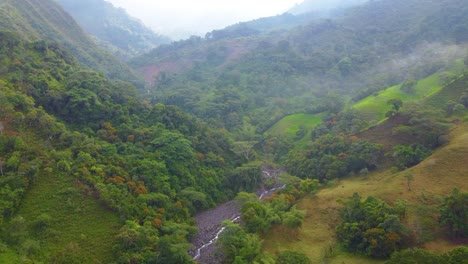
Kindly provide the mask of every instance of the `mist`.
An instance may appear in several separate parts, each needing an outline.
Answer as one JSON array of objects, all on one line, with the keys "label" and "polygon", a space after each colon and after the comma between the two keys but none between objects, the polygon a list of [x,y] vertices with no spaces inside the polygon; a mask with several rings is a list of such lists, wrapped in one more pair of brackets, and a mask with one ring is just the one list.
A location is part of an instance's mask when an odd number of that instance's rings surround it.
[{"label": "mist", "polygon": [[169,1],[163,0],[105,0],[119,7],[124,8],[130,15],[139,19],[156,32],[170,37],[174,40],[184,39],[193,35],[204,36],[206,33],[216,29],[221,29],[227,26],[240,22],[281,14],[287,11],[292,7],[302,2],[299,0],[280,0],[276,1],[266,0],[239,0],[235,1],[221,0],[173,0]]},{"label": "mist", "polygon": [[417,46],[410,54],[406,54],[399,57],[396,56],[391,60],[377,67],[378,72],[383,72],[400,78],[400,82],[403,79],[418,79],[423,78],[449,66],[446,64],[459,58],[464,58],[468,50],[468,45],[443,44],[441,43],[425,43]]},{"label": "mist", "polygon": [[298,14],[310,12],[328,12],[338,8],[344,8],[349,7],[367,2],[369,0],[306,0],[301,3],[297,4],[287,12],[294,14]]}]

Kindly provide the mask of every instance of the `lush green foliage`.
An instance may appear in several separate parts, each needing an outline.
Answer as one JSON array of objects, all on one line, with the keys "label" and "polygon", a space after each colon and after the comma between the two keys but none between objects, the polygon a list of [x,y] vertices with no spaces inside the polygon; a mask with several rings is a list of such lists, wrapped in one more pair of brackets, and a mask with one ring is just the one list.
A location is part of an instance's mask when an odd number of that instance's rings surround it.
[{"label": "lush green foliage", "polygon": [[266,199],[267,202],[261,202],[258,198],[250,196],[245,193],[240,192],[236,199],[242,203],[241,212],[241,218],[245,231],[251,233],[264,233],[274,225],[281,225],[287,228],[288,232],[293,234],[300,228],[305,217],[305,212],[297,209],[293,206],[297,200],[305,195],[313,193],[320,187],[319,182],[308,179],[300,181],[299,189],[294,186],[292,186],[285,190],[280,194],[274,194]]},{"label": "lush green foliage", "polygon": [[387,101],[387,104],[392,106],[392,109],[387,112],[386,115],[388,117],[390,117],[396,115],[400,109],[403,105],[403,104],[402,100],[398,99],[391,99]]},{"label": "lush green foliage", "polygon": [[[41,41],[32,43],[25,42],[13,33],[1,33],[0,58],[2,65],[0,88],[0,169],[1,178],[0,207],[0,225],[11,230],[16,224],[18,232],[6,232],[5,240],[8,245],[19,252],[26,242],[33,253],[25,255],[32,260],[58,262],[72,256],[67,254],[71,252],[79,259],[81,252],[74,243],[67,245],[74,249],[56,248],[37,247],[47,238],[36,236],[37,242],[27,242],[28,233],[21,231],[24,226],[30,226],[35,233],[46,229],[49,221],[45,214],[35,219],[26,219],[16,216],[25,196],[38,180],[39,175],[63,177],[79,183],[78,189],[96,198],[116,213],[125,224],[116,236],[121,245],[117,249],[118,262],[190,263],[187,240],[197,232],[190,214],[208,207],[235,194],[236,188],[251,189],[259,182],[247,179],[253,170],[253,179],[258,179],[259,169],[253,165],[242,166],[242,160],[233,153],[231,142],[224,131],[209,128],[206,124],[172,106],[157,105],[153,106],[139,102],[136,98],[136,88],[126,83],[109,81],[102,74],[81,68],[72,58],[55,44]],[[108,247],[113,245],[101,244]]]},{"label": "lush green foliage", "polygon": [[426,250],[420,249],[409,249],[398,252],[393,253],[390,260],[384,263],[389,264],[415,264],[419,263],[434,264],[451,264],[466,263],[468,256],[468,247],[459,247],[445,254],[437,255]]},{"label": "lush green foliage", "polygon": [[444,199],[444,202],[440,210],[440,220],[441,224],[447,226],[449,230],[453,237],[458,238],[464,238],[468,237],[468,192],[462,192],[458,189],[454,189],[450,195]]},{"label": "lush green foliage", "polygon": [[[449,47],[426,43],[435,40],[448,45],[466,43],[467,8],[461,0],[432,1],[422,4],[421,0],[372,1],[367,5],[347,12],[338,18],[316,21],[291,31],[278,31],[274,34],[260,34],[261,20],[253,30],[244,25],[210,33],[205,39],[196,37],[159,48],[147,56],[159,74],[145,101],[138,101],[136,88],[129,83],[109,80],[106,76],[134,83],[139,82],[125,65],[97,48],[52,0],[7,0],[0,3],[0,28],[10,32],[0,32],[0,260],[57,263],[115,262],[120,263],[191,263],[188,241],[197,233],[192,215],[234,196],[238,191],[254,191],[261,182],[261,163],[255,160],[260,155],[285,163],[291,172],[305,179],[296,186],[287,186],[284,191],[265,200],[246,199],[241,209],[243,227],[228,223],[220,241],[228,263],[274,263],[274,257],[262,253],[259,234],[276,225],[290,236],[297,236],[306,214],[293,205],[299,198],[317,191],[320,182],[375,168],[382,149],[380,145],[364,141],[354,135],[368,127],[369,122],[355,110],[343,111],[359,89],[364,89],[357,98],[409,79],[420,79],[441,69],[448,70],[447,61],[460,55]],[[358,195],[344,203],[338,237],[347,249],[373,256],[385,256],[405,246],[407,233],[399,220],[405,215],[402,204],[394,208],[375,198],[362,201]],[[418,139],[417,146],[396,146],[395,157],[402,168],[413,165],[427,155],[426,149],[436,146],[444,129],[438,119],[446,113],[433,113],[419,106],[416,112],[405,100],[405,107],[399,115],[407,117],[408,123],[395,128],[392,133]],[[466,91],[466,79],[448,76],[429,78],[425,81],[404,83],[379,94],[374,98],[420,99],[440,90],[439,80],[457,89],[457,94],[444,91],[453,103],[442,100],[448,115],[463,115],[467,105],[465,95],[460,96],[459,89]],[[316,120],[294,132],[295,140],[313,141],[304,148],[291,151],[292,141],[279,135],[261,136],[287,114],[307,113],[323,117],[321,124]],[[458,194],[453,194],[443,204],[441,221],[457,235],[465,231]],[[284,252],[277,260],[308,262],[301,255]],[[77,60],[103,72],[99,73],[79,66]],[[378,106],[386,111],[390,107],[385,100]],[[412,56],[418,56],[417,64],[404,59]],[[192,112],[204,121],[182,111],[179,107]],[[438,105],[428,97],[427,105]],[[399,66],[387,65],[390,58]],[[391,104],[398,112],[401,104]],[[94,210],[103,210],[98,214],[89,214]]]},{"label": "lush green foliage", "polygon": [[[448,61],[465,55],[463,51],[439,45],[439,42],[463,44],[466,40],[460,36],[468,23],[466,6],[458,0],[433,1],[429,3],[420,0],[400,1],[373,1],[327,20],[316,19],[292,30],[278,30],[272,35],[257,29],[255,21],[212,32],[204,38],[195,37],[158,48],[143,57],[135,59],[133,65],[153,73],[146,81],[154,83],[152,101],[176,105],[231,131],[243,130],[246,123],[256,126],[258,132],[264,132],[284,116],[295,113],[339,112],[347,100],[330,100],[337,94],[355,97],[360,89],[366,96],[390,86],[399,84],[407,80],[417,80],[449,67]],[[418,92],[414,94],[398,91],[408,97],[420,97],[420,90],[430,89],[418,84],[414,89]],[[388,110],[383,110],[383,117]],[[449,18],[446,22],[442,17]]]},{"label": "lush green foliage", "polygon": [[219,238],[219,242],[222,248],[224,256],[224,263],[237,263],[241,264],[256,263],[271,263],[274,261],[271,256],[266,255],[262,253],[261,246],[262,243],[260,237],[256,234],[250,234],[245,232],[240,226],[229,221],[225,221],[225,230]]},{"label": "lush green foliage", "polygon": [[312,262],[311,261],[305,254],[297,252],[291,251],[285,251],[280,253],[277,257],[276,263],[279,264],[309,264]]},{"label": "lush green foliage", "polygon": [[399,214],[396,209],[391,207],[381,200],[373,197],[369,197],[365,200],[361,202],[361,197],[356,193],[343,203],[344,207],[340,212],[341,221],[336,230],[338,239],[346,249],[352,252],[357,252],[374,257],[389,257],[393,252],[405,247],[408,242],[408,232],[400,220],[401,211]]},{"label": "lush green foliage", "polygon": [[[263,233],[270,229],[274,224],[285,228],[283,230],[291,236],[296,236],[305,218],[305,211],[296,209],[294,205],[297,200],[304,196],[315,192],[320,186],[319,182],[308,179],[289,186],[279,194],[274,194],[262,201],[254,194],[249,194],[241,191],[235,199],[242,204],[241,209],[242,226],[234,224],[230,221],[226,221],[225,226],[226,230],[222,233],[219,240],[226,263],[274,263],[274,259],[270,256],[263,254],[261,248],[261,242],[258,235]],[[307,257],[302,254],[294,252],[284,252],[277,257],[278,263],[310,263]]]},{"label": "lush green foliage", "polygon": [[403,145],[399,145],[394,147],[393,157],[395,158],[397,166],[401,169],[408,168],[413,166],[419,163],[430,155],[431,151],[423,146],[417,145],[413,145],[407,146]]},{"label": "lush green foliage", "polygon": [[[373,123],[377,123],[385,119],[387,113],[391,111],[390,115],[392,116],[398,112],[393,104],[394,100],[401,100],[401,104],[397,101],[398,109],[402,108],[403,104],[407,106],[412,102],[421,100],[436,93],[442,89],[443,85],[440,80],[441,80],[440,74],[436,73],[420,80],[414,88],[414,93],[410,94],[404,92],[400,89],[401,85],[396,85],[381,91],[373,91],[373,93],[366,94],[368,97],[361,98],[357,103],[353,105],[353,109],[355,109]],[[390,104],[388,102],[392,100]]]},{"label": "lush green foliage", "polygon": [[127,81],[142,87],[143,83],[137,75],[125,64],[105,50],[98,48],[91,38],[84,33],[84,32],[59,5],[59,4],[52,0],[5,0],[0,3],[0,31],[9,31],[17,33],[24,39],[31,41],[46,40],[55,42],[69,51],[84,65],[104,73],[111,78],[114,79]]},{"label": "lush green foliage", "polygon": [[364,169],[371,169],[376,163],[381,153],[381,148],[378,144],[370,143],[353,136],[327,134],[320,137],[312,143],[308,145],[306,149],[293,150],[289,155],[286,161],[288,171],[294,175],[304,178],[318,179],[324,181],[346,176],[351,172],[358,172]]},{"label": "lush green foliage", "polygon": [[415,80],[405,80],[400,87],[400,90],[406,93],[410,94],[415,93],[415,88],[418,82]]}]

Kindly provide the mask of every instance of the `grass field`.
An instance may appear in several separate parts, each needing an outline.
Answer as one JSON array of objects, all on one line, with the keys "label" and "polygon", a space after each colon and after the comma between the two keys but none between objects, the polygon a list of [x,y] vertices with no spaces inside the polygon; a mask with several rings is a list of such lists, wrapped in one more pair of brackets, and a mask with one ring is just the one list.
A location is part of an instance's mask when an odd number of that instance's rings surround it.
[{"label": "grass field", "polygon": [[313,128],[322,122],[320,115],[304,114],[296,114],[290,115],[285,117],[278,122],[271,128],[268,131],[268,133],[275,135],[279,134],[286,135],[290,137],[294,137],[297,131],[302,127],[308,130]]},{"label": "grass field", "polygon": [[391,106],[387,104],[387,101],[391,99],[401,99],[404,103],[407,102],[419,100],[426,98],[441,90],[443,86],[439,80],[439,74],[435,74],[419,81],[415,88],[415,92],[411,94],[400,91],[400,85],[387,88],[376,95],[369,96],[358,102],[352,107],[362,113],[366,118],[368,120],[375,124],[385,119],[385,113],[391,109]]},{"label": "grass field", "polygon": [[[52,220],[45,234],[38,235],[31,232],[31,238],[40,242],[40,248],[35,257],[41,259],[49,259],[55,255],[66,254],[76,255],[80,260],[86,263],[109,263],[115,260],[113,247],[117,244],[116,235],[121,225],[116,214],[101,206],[96,199],[83,194],[79,184],[71,179],[54,175],[48,175],[42,174],[26,196],[17,215],[23,217],[29,225],[41,214],[48,214]],[[0,260],[7,258],[15,258],[10,254],[0,256]],[[1,261],[1,263],[16,263]]]},{"label": "grass field", "polygon": [[[410,94],[400,91],[400,85],[396,86],[390,87],[380,92],[376,96],[372,95],[358,102],[351,107],[361,112],[368,121],[372,124],[376,124],[386,119],[385,115],[392,107],[386,103],[388,100],[398,98],[405,102],[417,101],[427,98],[441,90],[443,86],[440,82],[439,78],[439,74],[435,74],[419,81],[415,88],[415,92]],[[267,131],[267,134],[276,135],[284,135],[291,139],[295,138],[296,134],[301,128],[306,129],[307,133],[303,138],[295,143],[299,145],[307,142],[310,137],[310,131],[322,122],[323,115],[302,114],[288,115],[279,121]]]},{"label": "grass field", "polygon": [[[407,225],[423,239],[429,240],[423,247],[436,251],[442,252],[450,250],[456,246],[444,240],[444,236],[437,224],[436,206],[442,201],[443,196],[449,195],[452,189],[456,187],[464,191],[468,191],[468,137],[468,123],[463,123],[452,131],[450,143],[436,150],[433,155],[418,165],[408,170],[397,173],[393,173],[388,170],[379,171],[363,176],[355,176],[340,180],[332,187],[324,189],[314,196],[303,199],[298,203],[298,208],[307,210],[307,214],[301,230],[298,236],[294,238],[288,237],[283,230],[276,228],[264,235],[264,249],[270,253],[274,253],[284,250],[300,251],[308,255],[314,263],[320,263],[327,249],[332,248],[333,253],[329,263],[344,263],[348,264],[369,263],[383,263],[383,261],[371,259],[342,252],[336,245],[335,236],[335,228],[338,223],[338,212],[341,206],[336,200],[341,199],[346,199],[357,191],[363,198],[370,196],[376,196],[391,203],[398,199],[402,199],[408,201],[408,210]],[[407,182],[403,175],[408,172],[413,173],[412,191],[407,191]]]},{"label": "grass field", "polygon": [[305,141],[307,142],[310,138],[310,134],[311,130],[322,122],[322,115],[304,114],[296,114],[290,115],[285,117],[279,121],[267,131],[268,134],[275,135],[283,135],[293,140],[296,136],[296,134],[300,129],[304,129],[308,132],[304,136],[298,143]]},{"label": "grass field", "polygon": [[0,263],[6,263],[4,264],[11,263],[21,263],[21,258],[14,252],[10,250],[1,251],[0,249]]}]

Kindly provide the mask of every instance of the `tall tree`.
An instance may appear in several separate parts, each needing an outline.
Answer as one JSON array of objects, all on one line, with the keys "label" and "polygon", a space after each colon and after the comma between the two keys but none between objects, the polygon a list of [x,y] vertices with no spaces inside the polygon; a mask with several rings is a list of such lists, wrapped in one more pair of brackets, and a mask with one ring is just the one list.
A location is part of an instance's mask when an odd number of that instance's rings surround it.
[{"label": "tall tree", "polygon": [[468,192],[463,192],[456,188],[452,190],[452,194],[446,197],[440,210],[440,223],[447,226],[449,230],[453,237],[457,238],[464,237],[468,237]]}]

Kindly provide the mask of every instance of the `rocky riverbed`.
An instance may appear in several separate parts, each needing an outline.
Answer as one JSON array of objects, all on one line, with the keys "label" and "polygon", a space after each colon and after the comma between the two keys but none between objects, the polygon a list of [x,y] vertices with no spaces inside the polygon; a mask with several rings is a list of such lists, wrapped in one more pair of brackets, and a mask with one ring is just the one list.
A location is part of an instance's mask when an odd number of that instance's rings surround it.
[{"label": "rocky riverbed", "polygon": [[220,263],[220,257],[215,255],[217,247],[215,241],[209,245],[201,249],[202,246],[210,243],[216,236],[220,230],[222,221],[228,219],[232,220],[239,216],[240,212],[240,205],[235,201],[230,201],[220,205],[210,210],[202,212],[195,216],[196,221],[199,231],[197,236],[192,241],[194,248],[194,250],[190,252],[193,257],[197,257],[195,260],[203,264],[213,264]]},{"label": "rocky riverbed", "polygon": [[[196,261],[202,264],[216,264],[221,263],[222,258],[217,251],[218,247],[216,243],[217,236],[219,235],[222,228],[221,223],[225,220],[238,220],[240,215],[240,205],[237,201],[232,200],[209,210],[200,213],[195,216],[197,226],[199,230],[198,235],[192,240],[193,250],[189,252]],[[285,185],[279,184],[275,184],[268,188],[262,187],[257,190],[257,195],[262,199],[271,195],[275,192],[285,187]],[[273,173],[269,170],[263,170],[264,177],[272,177]]]}]

